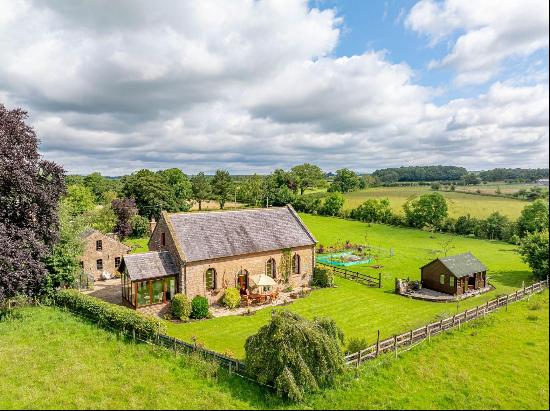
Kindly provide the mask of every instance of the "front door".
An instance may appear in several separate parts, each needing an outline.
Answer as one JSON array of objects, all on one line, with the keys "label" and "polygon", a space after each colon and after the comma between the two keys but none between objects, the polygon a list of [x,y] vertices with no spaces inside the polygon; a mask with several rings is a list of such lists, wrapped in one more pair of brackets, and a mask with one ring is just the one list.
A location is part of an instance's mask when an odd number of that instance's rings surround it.
[{"label": "front door", "polygon": [[248,274],[247,270],[241,270],[239,273],[238,277],[238,281],[239,289],[243,290],[244,289],[246,290],[248,287]]}]

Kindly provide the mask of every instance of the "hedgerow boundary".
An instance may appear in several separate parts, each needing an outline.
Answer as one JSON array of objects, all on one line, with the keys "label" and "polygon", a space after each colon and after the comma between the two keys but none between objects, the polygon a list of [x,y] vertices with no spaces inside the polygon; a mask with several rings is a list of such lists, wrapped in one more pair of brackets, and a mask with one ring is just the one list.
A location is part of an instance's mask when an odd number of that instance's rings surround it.
[{"label": "hedgerow boundary", "polygon": [[380,331],[378,331],[378,338],[376,343],[362,350],[346,355],[345,358],[346,365],[351,366],[358,366],[365,361],[377,358],[379,355],[393,351],[397,354],[398,348],[403,348],[407,350],[418,343],[442,332],[456,328],[460,328],[462,324],[482,317],[503,307],[507,307],[509,304],[526,298],[531,295],[542,291],[550,286],[548,277],[544,280],[536,283],[512,293],[498,297],[486,303],[439,321],[431,323],[419,328],[382,340],[380,340]]}]

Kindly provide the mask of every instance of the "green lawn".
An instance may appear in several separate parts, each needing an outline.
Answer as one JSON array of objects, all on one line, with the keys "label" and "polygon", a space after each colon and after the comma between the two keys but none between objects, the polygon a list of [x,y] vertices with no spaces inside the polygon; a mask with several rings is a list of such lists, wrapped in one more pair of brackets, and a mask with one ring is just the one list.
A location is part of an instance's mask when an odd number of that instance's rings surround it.
[{"label": "green lawn", "polygon": [[549,409],[549,369],[549,341],[548,336],[549,322],[548,290],[542,294],[531,297],[531,300],[512,304],[507,311],[502,310],[485,318],[468,324],[461,329],[432,338],[431,342],[426,341],[395,359],[391,353],[360,367],[356,377],[347,375],[340,388],[328,390],[307,402],[311,408],[346,409]]},{"label": "green lawn", "polygon": [[[456,217],[469,214],[475,217],[485,218],[496,211],[515,220],[520,214],[522,210],[529,202],[511,198],[488,196],[447,191],[439,191],[446,198],[449,209],[449,216]],[[403,204],[409,199],[432,191],[429,186],[414,186],[412,187],[376,187],[352,192],[345,194],[345,203],[344,208],[349,209],[355,208],[365,201],[370,198],[386,198],[390,200],[392,208],[396,213],[403,213]],[[471,190],[471,187],[458,187],[457,190]],[[480,190],[484,189],[484,186],[479,186]],[[503,185],[501,191],[507,188]]]},{"label": "green lawn", "polygon": [[503,310],[451,332],[438,335],[394,359],[392,353],[351,370],[338,379],[337,386],[307,397],[304,403],[290,404],[275,398],[271,392],[235,376],[231,376],[209,363],[183,355],[178,357],[156,346],[128,342],[66,312],[45,306],[21,309],[22,318],[0,322],[0,409],[89,409],[190,409],[271,409],[292,408],[315,409],[548,409],[548,343],[548,291],[527,301],[511,304],[507,311]]},{"label": "green lawn", "polygon": [[132,249],[131,254],[138,253],[148,252],[149,251],[148,246],[148,242],[149,238],[147,237],[143,237],[145,238],[130,238],[123,241],[123,243],[131,247]]},{"label": "green lawn", "polygon": [[22,309],[22,319],[0,322],[0,409],[43,409],[47,408],[80,409],[92,408],[97,409],[154,409],[171,408],[188,409],[249,408],[256,402],[259,391],[258,387],[222,373],[217,378],[209,376],[216,367],[182,355],[177,360],[163,349],[143,344],[133,344],[117,339],[116,335],[83,321],[69,313],[47,307]]},{"label": "green lawn", "polygon": [[[521,286],[522,281],[531,282],[531,273],[515,251],[515,246],[506,243],[439,234],[432,238],[430,233],[419,230],[364,223],[334,218],[302,214],[302,218],[321,244],[327,245],[348,240],[352,242],[364,242],[366,229],[369,244],[380,247],[385,256],[381,257],[383,289],[374,289],[343,279],[337,279],[338,288],[318,290],[306,298],[298,300],[285,308],[310,318],[317,316],[327,316],[333,318],[344,331],[347,337],[364,337],[373,342],[379,328],[383,338],[413,328],[432,320],[442,313],[449,314],[472,307],[493,298],[497,294],[508,293]],[[495,285],[496,290],[478,297],[471,298],[459,303],[431,303],[409,299],[393,294],[394,278],[420,278],[419,267],[435,257],[430,251],[438,248],[441,239],[453,239],[453,253],[471,251],[489,267],[489,281]],[[201,343],[210,348],[222,352],[229,351],[239,357],[243,356],[245,339],[270,319],[271,308],[266,308],[249,317],[233,316],[180,324],[169,323],[168,334],[189,341],[194,337]],[[353,269],[375,275],[379,271],[365,266],[354,266]],[[392,257],[388,255],[390,247],[394,253]]]}]

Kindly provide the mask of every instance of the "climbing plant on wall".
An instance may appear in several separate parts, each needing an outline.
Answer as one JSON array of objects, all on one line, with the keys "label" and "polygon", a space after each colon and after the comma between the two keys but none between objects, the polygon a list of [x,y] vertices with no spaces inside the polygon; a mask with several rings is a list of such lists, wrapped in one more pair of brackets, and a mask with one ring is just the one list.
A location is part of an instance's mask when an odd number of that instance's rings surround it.
[{"label": "climbing plant on wall", "polygon": [[290,276],[292,268],[291,265],[291,249],[286,248],[288,249],[283,249],[281,259],[279,265],[279,270],[286,284],[287,283],[288,283]]}]

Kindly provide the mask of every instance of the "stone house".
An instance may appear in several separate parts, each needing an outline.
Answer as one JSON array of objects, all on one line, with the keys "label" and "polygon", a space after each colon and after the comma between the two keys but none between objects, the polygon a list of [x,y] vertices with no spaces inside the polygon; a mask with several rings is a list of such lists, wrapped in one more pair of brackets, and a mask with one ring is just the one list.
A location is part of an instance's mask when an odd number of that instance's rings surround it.
[{"label": "stone house", "polygon": [[84,242],[84,251],[80,262],[80,266],[84,274],[93,277],[94,281],[100,280],[104,272],[109,274],[112,278],[121,266],[123,256],[129,253],[131,248],[119,241],[115,235],[106,235],[97,230],[88,227],[81,235]]},{"label": "stone house", "polygon": [[123,298],[134,307],[140,307],[168,302],[175,292],[181,292],[192,298],[198,295],[206,296],[212,304],[223,298],[224,290],[229,287],[250,288],[249,277],[259,274],[267,274],[275,280],[279,289],[309,285],[315,264],[315,239],[292,207],[288,206],[275,208],[183,213],[163,213],[153,230],[149,242],[150,252],[125,256],[121,267],[123,291]]}]

